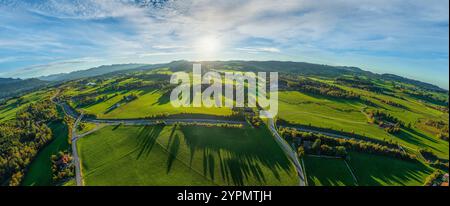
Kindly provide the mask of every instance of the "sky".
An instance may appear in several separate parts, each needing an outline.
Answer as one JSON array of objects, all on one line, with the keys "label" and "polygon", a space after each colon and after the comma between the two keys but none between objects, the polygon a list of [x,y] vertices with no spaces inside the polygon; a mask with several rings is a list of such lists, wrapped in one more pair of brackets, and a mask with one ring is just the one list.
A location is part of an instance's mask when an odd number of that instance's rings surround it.
[{"label": "sky", "polygon": [[377,73],[390,73],[431,83],[449,89],[449,0],[320,0],[286,0],[282,1],[264,0],[63,0],[0,0],[0,77],[29,78],[90,68],[95,66],[125,63],[163,63],[175,60],[272,60],[308,62],[333,65],[354,66]]}]

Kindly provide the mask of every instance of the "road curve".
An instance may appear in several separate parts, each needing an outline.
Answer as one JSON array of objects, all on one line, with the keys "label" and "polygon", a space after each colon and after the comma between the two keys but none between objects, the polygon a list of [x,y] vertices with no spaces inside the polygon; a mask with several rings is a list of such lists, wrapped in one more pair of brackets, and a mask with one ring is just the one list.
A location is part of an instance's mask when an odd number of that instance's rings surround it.
[{"label": "road curve", "polygon": [[[72,129],[72,148],[75,166],[76,166],[76,179],[78,187],[83,185],[79,158],[77,152],[76,144],[77,140],[86,135],[84,134],[77,136],[76,133],[76,127],[80,121],[84,122],[110,124],[138,125],[154,125],[159,124],[163,122],[168,125],[178,123],[211,123],[218,124],[222,123],[229,124],[246,124],[246,121],[221,120],[207,119],[141,119],[104,119],[82,118],[83,114],[78,116],[76,112],[68,105],[65,103],[60,103],[64,110],[65,114],[77,119]],[[304,174],[303,169],[298,159],[297,154],[278,133],[274,125],[273,119],[269,119],[269,127],[275,138],[278,143],[283,150],[293,162],[295,166],[300,179],[299,186],[306,186],[306,183]]]},{"label": "road curve", "polygon": [[81,167],[76,144],[78,137],[77,139],[76,130],[77,126],[82,119],[83,118],[83,114],[81,114],[76,120],[72,128],[72,150],[73,162],[75,166],[75,170],[76,182],[77,186],[83,186],[83,184],[81,172]]},{"label": "road curve", "polygon": [[269,128],[273,134],[276,138],[275,138],[281,147],[288,157],[290,157],[296,168],[300,181],[299,185],[302,186],[306,186],[306,182],[305,177],[302,166],[299,161],[297,153],[292,149],[289,145],[279,134],[274,125],[274,122],[272,118],[269,118]]}]

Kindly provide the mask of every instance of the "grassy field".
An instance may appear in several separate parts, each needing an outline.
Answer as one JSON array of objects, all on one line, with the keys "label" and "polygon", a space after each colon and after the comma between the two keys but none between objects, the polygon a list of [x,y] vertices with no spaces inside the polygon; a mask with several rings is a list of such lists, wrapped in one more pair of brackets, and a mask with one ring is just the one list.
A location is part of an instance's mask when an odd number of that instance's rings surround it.
[{"label": "grassy field", "polygon": [[288,91],[290,92],[279,92],[279,117],[293,123],[302,124],[306,125],[310,124],[314,126],[329,128],[336,130],[342,130],[346,132],[354,131],[356,133],[361,135],[364,134],[370,137],[380,139],[386,138],[387,139],[391,138],[388,134],[381,129],[367,122],[367,117],[360,110],[365,106],[360,103],[355,101],[349,101],[329,99],[318,96],[309,95],[298,92]]},{"label": "grassy field", "polygon": [[298,178],[293,166],[266,129],[236,128],[203,127],[195,126],[149,126],[145,127],[129,126],[109,126],[79,140],[78,148],[82,163],[82,171],[86,185],[294,185],[298,184]]},{"label": "grassy field", "polygon": [[92,123],[86,123],[82,122],[78,125],[83,125],[83,127],[82,128],[78,127],[77,128],[76,133],[79,135],[83,134],[90,131],[94,129],[98,126],[100,126],[100,123],[99,125]]},{"label": "grassy field", "polygon": [[[449,143],[433,136],[414,127],[410,129],[403,129],[400,133],[393,135],[386,132],[381,128],[376,125],[368,123],[366,115],[363,113],[364,105],[356,101],[349,101],[326,98],[320,96],[310,95],[298,92],[289,92],[279,92],[279,117],[292,123],[316,126],[326,128],[347,132],[354,132],[357,134],[380,140],[393,140],[416,152],[418,148],[428,148],[435,152],[438,156],[448,159],[449,155]],[[417,103],[408,102],[383,95],[378,98],[388,98],[393,101],[401,101],[409,108],[415,108],[410,110],[406,111],[382,103],[375,99],[373,101],[383,106],[390,113],[405,122],[414,122],[421,118],[429,118],[442,119],[442,113],[433,109],[432,113],[429,108]],[[366,95],[376,95],[363,90],[362,89],[361,94]],[[448,116],[444,120],[448,122]]]},{"label": "grassy field", "polygon": [[[349,155],[348,163],[355,175],[359,186],[422,186],[427,176],[432,173],[433,169],[419,162],[410,162],[384,156],[378,155],[354,152],[350,152]],[[351,186],[355,185],[354,180],[343,159],[335,159],[311,156],[305,156],[304,161],[309,185],[316,186]]]},{"label": "grassy field", "polygon": [[67,137],[67,126],[61,122],[54,122],[49,124],[53,134],[53,140],[39,152],[35,158],[30,165],[22,183],[22,185],[27,186],[48,186],[52,185],[51,157],[52,155],[56,155],[59,151],[66,150],[70,148]]},{"label": "grassy field", "polygon": [[16,117],[16,113],[21,109],[32,103],[42,99],[46,96],[52,94],[47,91],[38,91],[36,92],[30,93],[23,96],[22,97],[22,103],[18,103],[18,99],[12,99],[8,101],[5,105],[1,106],[0,107],[0,123],[3,122],[13,119]]},{"label": "grassy field", "polygon": [[379,185],[383,186],[387,185],[392,186],[406,185],[407,186],[422,186],[427,176],[432,173],[433,169],[419,162],[410,162],[383,156],[370,154],[351,152],[349,163],[356,175],[359,185],[366,186],[375,186]]},{"label": "grassy field", "polygon": [[[214,107],[210,108],[199,107],[201,108],[189,107],[181,107],[177,108],[172,106],[170,102],[170,93],[157,90],[146,91],[142,90],[137,91],[131,90],[133,91],[126,91],[117,93],[117,95],[103,102],[85,107],[81,108],[86,112],[92,114],[96,114],[98,118],[116,118],[120,119],[145,117],[154,115],[169,114],[191,113],[194,114],[204,114],[224,116],[231,115],[232,112],[230,108],[224,107],[218,108]],[[132,94],[138,94],[139,98],[130,102],[122,104],[119,107],[112,110],[107,109],[121,101],[124,96]]]},{"label": "grassy field", "polygon": [[355,182],[343,159],[337,159],[321,157],[311,156],[307,156],[302,160],[304,160],[306,173],[308,178],[308,184],[311,186],[354,186]]}]

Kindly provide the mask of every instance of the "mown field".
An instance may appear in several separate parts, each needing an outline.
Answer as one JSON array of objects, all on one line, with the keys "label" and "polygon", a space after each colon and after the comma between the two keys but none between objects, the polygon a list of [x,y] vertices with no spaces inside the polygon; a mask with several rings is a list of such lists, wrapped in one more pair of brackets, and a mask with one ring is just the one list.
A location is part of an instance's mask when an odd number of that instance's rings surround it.
[{"label": "mown field", "polygon": [[68,142],[68,136],[67,134],[68,130],[66,125],[60,121],[56,122],[53,122],[49,124],[53,134],[53,140],[39,152],[29,167],[24,179],[21,185],[28,186],[51,186],[52,184],[51,156],[56,154],[60,151],[69,150],[70,146]]},{"label": "mown field", "polygon": [[[348,163],[356,178],[359,186],[422,186],[427,176],[433,172],[433,169],[420,162],[410,162],[384,156],[378,155],[354,152],[349,153]],[[306,156],[304,159],[309,185],[322,186],[352,186],[356,184],[343,159],[334,159],[323,157],[318,157]]]},{"label": "mown field", "polygon": [[366,186],[375,186],[379,185],[383,186],[387,185],[392,186],[421,186],[425,181],[426,177],[432,173],[433,169],[420,162],[410,162],[388,157],[377,155],[361,153],[351,152],[350,155],[349,164],[352,168],[358,181],[359,185]]},{"label": "mown field", "polygon": [[3,122],[13,119],[16,117],[16,112],[25,107],[31,103],[44,99],[44,97],[51,95],[51,93],[43,90],[41,91],[34,92],[21,96],[21,98],[12,99],[8,101],[7,101],[5,105],[0,106],[0,123]]},{"label": "mown field", "polygon": [[[210,108],[198,107],[173,107],[170,102],[170,94],[163,91],[156,90],[148,91],[137,91],[133,90],[131,91],[121,92],[116,96],[111,98],[106,101],[80,108],[90,114],[95,114],[99,118],[109,119],[113,118],[117,119],[138,118],[146,117],[154,115],[187,113],[192,114],[203,114],[223,116],[231,115],[231,109],[224,107],[219,108],[215,107]],[[115,109],[108,110],[114,105],[122,100],[125,95],[129,95],[131,94],[135,94],[139,95],[138,99],[123,104]]]},{"label": "mown field", "polygon": [[[368,123],[365,111],[368,107],[358,101],[352,100],[343,100],[328,98],[318,95],[309,95],[304,93],[293,91],[285,91],[279,93],[279,117],[295,124],[309,125],[341,131],[348,132],[353,132],[357,134],[380,140],[393,140],[403,145],[412,151],[417,151],[418,148],[429,148],[439,156],[448,159],[449,153],[449,143],[419,129],[414,126],[410,129],[404,128],[397,134],[389,134],[375,124]],[[448,116],[445,117],[443,112],[431,109],[418,102],[403,100],[383,95],[378,95],[362,90],[357,90],[352,88],[354,92],[359,92],[363,95],[367,95],[374,102],[382,106],[387,111],[407,124],[411,122],[413,126],[420,119],[440,119],[448,122]],[[373,97],[384,98],[404,104],[408,109],[401,109],[382,103]]]},{"label": "mown field", "polygon": [[308,181],[309,186],[352,186],[356,185],[354,180],[343,159],[327,158],[323,157],[309,156],[309,155],[303,158],[307,175]]},{"label": "mown field", "polygon": [[82,171],[85,185],[297,185],[299,180],[292,164],[271,136],[270,132],[266,129],[205,127],[195,126],[108,126],[79,140],[77,144],[82,164]]}]

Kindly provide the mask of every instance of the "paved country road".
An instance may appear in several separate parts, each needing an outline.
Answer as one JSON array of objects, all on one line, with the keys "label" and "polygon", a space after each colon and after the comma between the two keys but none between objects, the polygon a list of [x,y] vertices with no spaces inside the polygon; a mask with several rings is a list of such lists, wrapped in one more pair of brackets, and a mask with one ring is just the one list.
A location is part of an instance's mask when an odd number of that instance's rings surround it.
[{"label": "paved country road", "polygon": [[72,153],[74,161],[75,166],[76,180],[77,186],[83,186],[83,181],[82,177],[80,160],[78,155],[77,148],[76,144],[78,139],[98,130],[99,128],[93,130],[83,134],[79,135],[76,134],[76,128],[80,122],[98,123],[107,124],[113,124],[136,125],[155,125],[164,122],[164,124],[169,125],[179,123],[208,123],[219,124],[223,123],[228,124],[238,124],[242,125],[247,123],[244,121],[223,120],[205,119],[150,119],[152,120],[144,119],[103,119],[83,118],[83,114],[79,115],[70,106],[65,103],[59,103],[55,102],[63,107],[63,110],[66,115],[70,116],[76,120],[73,126],[72,131]]},{"label": "paved country road", "polygon": [[[283,126],[286,128],[295,129],[299,131],[305,132],[309,132],[313,133],[320,134],[331,137],[339,139],[355,139],[357,140],[359,138],[353,138],[348,136],[336,134],[334,133],[325,132],[311,129],[297,127]],[[405,149],[402,147],[406,147],[399,144],[398,147],[402,152],[406,153]],[[379,143],[378,142],[371,140],[368,139],[364,141],[367,141],[377,143]]]},{"label": "paved country road", "polygon": [[[72,129],[72,148],[74,160],[76,171],[76,176],[77,186],[82,186],[83,184],[81,171],[81,167],[76,147],[76,143],[78,139],[97,130],[95,130],[77,136],[76,131],[79,122],[83,122],[109,124],[139,125],[154,125],[159,124],[162,122],[167,125],[178,123],[209,123],[218,124],[222,123],[231,124],[246,124],[246,121],[221,120],[207,119],[141,119],[101,119],[87,118],[83,119],[83,114],[79,115],[70,106],[65,103],[59,103],[63,108],[65,114],[77,119]],[[303,169],[298,159],[297,154],[278,133],[274,125],[273,119],[269,119],[269,127],[275,138],[277,142],[283,150],[288,157],[292,160],[295,166],[300,179],[299,186],[306,186],[306,183],[304,174]]]},{"label": "paved country road", "polygon": [[71,132],[72,132],[72,150],[73,162],[75,166],[75,170],[76,180],[77,186],[82,186],[83,184],[81,173],[81,167],[78,155],[76,143],[78,138],[77,139],[76,133],[76,129],[79,123],[83,117],[83,114],[81,114],[77,119],[75,122]]},{"label": "paved country road", "polygon": [[[162,122],[169,125],[177,123],[205,123],[222,124],[220,123],[227,124],[246,124],[246,121],[223,120],[207,119],[196,118],[184,119],[172,119],[168,118],[162,119],[99,119],[89,118],[85,118],[80,121],[84,122],[95,123],[113,124],[136,125],[153,125],[158,124]],[[79,115],[68,105],[65,103],[59,103],[63,108],[64,112],[75,119],[77,119]]]},{"label": "paved country road", "polygon": [[274,122],[272,118],[270,118],[269,121],[269,128],[275,137],[276,140],[279,144],[288,157],[290,157],[295,166],[300,179],[300,181],[299,185],[302,186],[306,186],[306,182],[305,177],[302,166],[299,161],[297,153],[293,150],[291,146],[278,134],[278,132],[275,127]]}]

